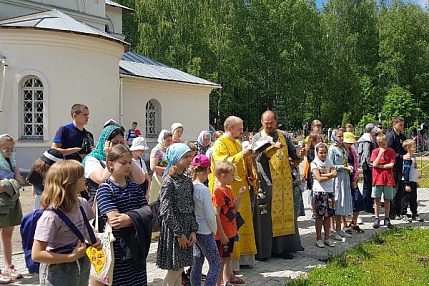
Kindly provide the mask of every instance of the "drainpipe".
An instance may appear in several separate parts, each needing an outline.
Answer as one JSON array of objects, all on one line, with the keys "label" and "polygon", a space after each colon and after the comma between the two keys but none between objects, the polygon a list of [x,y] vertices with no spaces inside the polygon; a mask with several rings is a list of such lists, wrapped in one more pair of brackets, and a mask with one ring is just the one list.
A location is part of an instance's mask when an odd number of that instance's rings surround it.
[{"label": "drainpipe", "polygon": [[124,114],[123,105],[123,77],[120,77],[120,86],[119,95],[119,99],[120,111],[119,109],[120,115],[120,119],[119,117],[120,124],[121,126],[125,126],[123,124],[123,112]]},{"label": "drainpipe", "polygon": [[3,103],[4,95],[5,85],[5,81],[7,66],[6,58],[4,56],[0,55],[0,61],[3,66],[2,80],[2,84],[0,94],[0,115],[2,114],[3,110]]}]

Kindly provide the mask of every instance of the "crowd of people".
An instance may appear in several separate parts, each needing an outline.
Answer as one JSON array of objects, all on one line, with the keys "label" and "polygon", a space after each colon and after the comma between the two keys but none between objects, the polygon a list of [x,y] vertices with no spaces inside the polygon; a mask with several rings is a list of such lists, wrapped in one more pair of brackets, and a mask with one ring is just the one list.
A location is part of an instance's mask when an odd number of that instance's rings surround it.
[{"label": "crowd of people", "polygon": [[[414,156],[417,144],[403,135],[404,120],[400,117],[393,118],[392,129],[386,134],[372,123],[366,125],[364,133],[357,141],[350,124],[333,132],[329,147],[322,133],[322,122],[314,120],[304,146],[296,147],[289,134],[277,125],[276,113],[267,109],[261,116],[261,129],[243,140],[243,119],[231,115],[224,120],[224,131],[216,131],[213,136],[206,130],[201,131],[195,142],[183,141],[184,125],[174,122],[169,130],[163,129],[159,134],[157,145],[151,150],[148,165],[151,177],[142,155],[150,149],[134,121],[128,131],[111,119],[106,122],[95,145],[92,133],[84,129],[89,117],[89,108],[82,104],[74,104],[71,110],[72,123],[59,127],[51,147],[34,162],[27,179],[33,186],[36,207],[45,210],[37,223],[32,252],[32,259],[40,263],[40,285],[104,285],[89,276],[90,264],[85,252],[87,245],[80,242],[54,210],[63,211],[87,240],[88,244],[100,249],[102,245],[99,240],[91,241],[86,220],[97,220],[100,233],[107,224],[111,226],[116,239],[113,244],[114,254],[113,285],[147,285],[146,260],[151,238],[158,237],[158,245],[156,265],[168,271],[162,285],[200,285],[203,279],[206,285],[221,285],[244,284],[245,280],[233,274],[242,265],[253,266],[256,260],[265,261],[271,257],[293,259],[295,251],[303,251],[296,217],[305,215],[302,193],[307,188],[316,231],[315,244],[319,247],[335,247],[335,240],[341,241],[364,232],[359,226],[359,215],[362,210],[374,214],[373,228],[380,227],[380,198],[384,198],[384,225],[391,228],[390,219],[421,220],[417,211],[417,172]],[[3,265],[0,274],[0,285],[23,277],[12,264],[12,234],[14,227],[21,223],[22,213],[19,197],[19,186],[26,183],[19,171],[14,155],[15,140],[7,133],[0,136],[0,204],[5,211],[0,212]],[[358,189],[359,169],[363,172],[363,190]],[[206,258],[209,264],[207,276],[202,273],[202,266]],[[305,158],[306,163],[302,177],[299,165]],[[153,216],[160,222],[155,230]],[[408,205],[412,215],[406,214]]]}]

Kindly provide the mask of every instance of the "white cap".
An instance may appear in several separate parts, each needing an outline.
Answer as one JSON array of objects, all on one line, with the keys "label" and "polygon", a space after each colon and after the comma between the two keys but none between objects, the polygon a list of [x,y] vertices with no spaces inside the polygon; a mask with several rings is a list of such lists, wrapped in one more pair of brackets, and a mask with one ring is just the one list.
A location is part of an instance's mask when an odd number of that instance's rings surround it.
[{"label": "white cap", "polygon": [[149,148],[144,137],[137,137],[132,140],[132,144],[130,148],[130,151],[144,150],[148,150]]}]

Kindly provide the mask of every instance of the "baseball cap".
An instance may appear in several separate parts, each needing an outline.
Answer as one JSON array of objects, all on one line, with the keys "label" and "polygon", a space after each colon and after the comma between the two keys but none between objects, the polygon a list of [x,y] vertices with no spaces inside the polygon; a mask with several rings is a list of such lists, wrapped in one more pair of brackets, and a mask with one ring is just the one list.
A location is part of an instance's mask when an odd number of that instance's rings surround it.
[{"label": "baseball cap", "polygon": [[49,149],[49,150],[44,152],[40,158],[42,161],[51,166],[56,162],[61,161],[63,160],[63,156],[61,152],[55,149]]},{"label": "baseball cap", "polygon": [[198,166],[206,168],[209,168],[211,164],[211,163],[210,159],[206,156],[202,154],[197,154],[192,161],[191,165],[194,166]]},{"label": "baseball cap", "polygon": [[130,151],[144,150],[148,150],[149,148],[144,137],[137,137],[132,140],[132,144],[130,148]]}]

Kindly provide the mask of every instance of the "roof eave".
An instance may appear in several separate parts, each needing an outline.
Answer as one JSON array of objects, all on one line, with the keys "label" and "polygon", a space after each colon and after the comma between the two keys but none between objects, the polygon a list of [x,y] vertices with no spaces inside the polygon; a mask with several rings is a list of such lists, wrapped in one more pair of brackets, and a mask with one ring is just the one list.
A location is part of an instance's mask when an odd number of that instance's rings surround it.
[{"label": "roof eave", "polygon": [[194,86],[198,86],[211,87],[214,89],[218,89],[222,88],[222,86],[218,84],[207,84],[188,82],[175,80],[156,78],[150,77],[140,76],[129,74],[122,74],[124,73],[120,74],[120,77],[137,78],[142,78],[152,80],[168,82],[181,84],[185,84]]},{"label": "roof eave", "polygon": [[23,29],[30,30],[51,31],[61,32],[66,33],[75,34],[93,37],[102,39],[121,44],[124,48],[125,52],[129,51],[130,47],[130,44],[122,40],[103,36],[104,35],[91,34],[75,31],[56,29],[48,28],[28,27],[7,26],[0,26],[0,29],[20,29],[25,30]]}]

